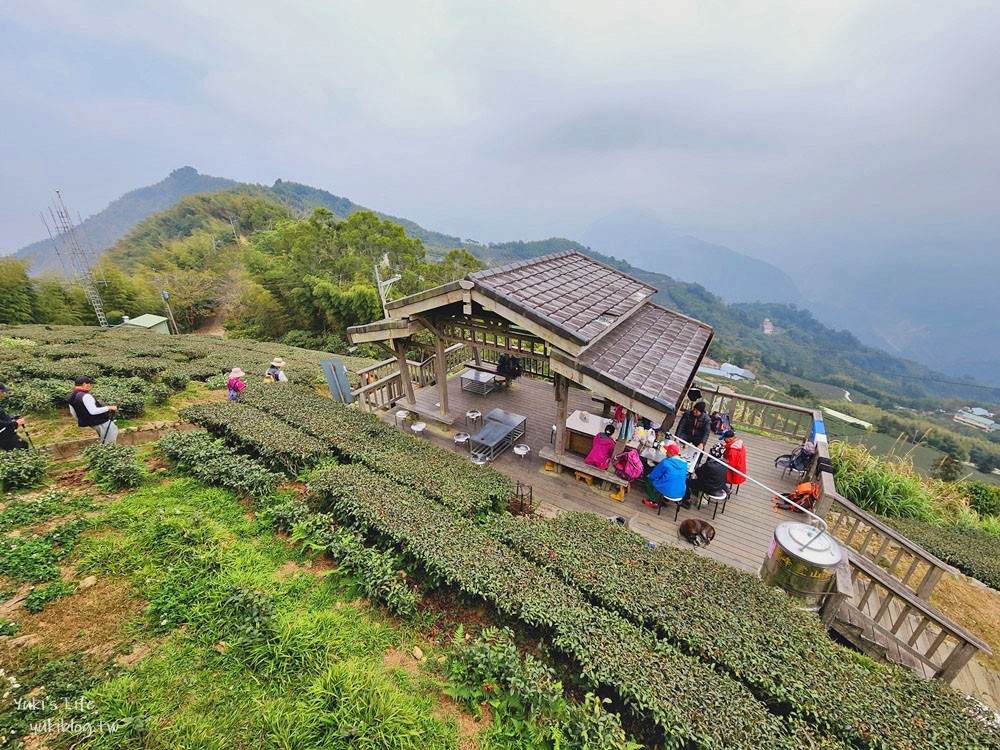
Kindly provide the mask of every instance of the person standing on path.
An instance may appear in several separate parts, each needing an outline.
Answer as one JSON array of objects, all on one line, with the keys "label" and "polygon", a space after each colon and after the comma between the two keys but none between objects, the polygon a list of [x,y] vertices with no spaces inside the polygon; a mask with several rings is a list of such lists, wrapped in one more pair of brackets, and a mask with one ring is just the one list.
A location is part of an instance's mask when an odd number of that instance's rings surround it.
[{"label": "person standing on path", "polygon": [[234,367],[231,372],[227,381],[228,395],[228,400],[233,401],[239,401],[242,392],[245,390],[246,386],[242,379],[245,375],[244,371],[238,367]]},{"label": "person standing on path", "polygon": [[74,387],[67,399],[71,415],[76,419],[80,427],[90,427],[94,429],[103,444],[111,444],[116,442],[118,431],[117,426],[113,420],[112,415],[118,411],[118,407],[113,405],[103,405],[90,393],[93,382],[92,378],[84,376],[76,379]]},{"label": "person standing on path", "polygon": [[690,444],[699,450],[703,451],[710,435],[710,420],[707,413],[707,407],[705,401],[698,401],[693,407],[683,413],[674,430],[674,434],[685,443],[683,451],[684,457],[689,460],[694,458],[694,451],[686,444]]}]

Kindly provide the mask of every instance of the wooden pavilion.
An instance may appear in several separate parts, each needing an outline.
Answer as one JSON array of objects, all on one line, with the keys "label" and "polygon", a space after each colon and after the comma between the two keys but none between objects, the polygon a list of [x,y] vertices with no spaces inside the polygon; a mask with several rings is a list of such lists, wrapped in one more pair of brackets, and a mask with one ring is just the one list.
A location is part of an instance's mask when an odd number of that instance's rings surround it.
[{"label": "wooden pavilion", "polygon": [[[564,453],[568,396],[571,383],[586,389],[610,403],[618,404],[657,424],[671,425],[713,337],[711,326],[650,302],[657,289],[573,250],[513,263],[470,274],[463,279],[387,303],[387,319],[348,329],[352,343],[379,343],[395,355],[409,408],[424,417],[450,426],[462,415],[449,409],[445,349],[453,343],[470,347],[475,366],[489,368],[483,353],[513,355],[525,361],[527,373],[543,369],[553,378],[556,415],[555,454]],[[427,330],[434,338],[437,396],[436,413],[425,413],[418,406],[407,367],[406,350],[414,345],[414,335]]]}]

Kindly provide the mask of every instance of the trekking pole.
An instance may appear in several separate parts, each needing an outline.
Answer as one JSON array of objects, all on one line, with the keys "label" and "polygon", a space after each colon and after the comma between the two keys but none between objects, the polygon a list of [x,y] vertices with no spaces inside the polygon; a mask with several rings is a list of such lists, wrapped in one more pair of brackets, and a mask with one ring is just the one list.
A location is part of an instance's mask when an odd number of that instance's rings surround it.
[{"label": "trekking pole", "polygon": [[29,446],[33,451],[35,447],[32,438],[26,426],[22,425],[21,427],[23,430],[28,442]]},{"label": "trekking pole", "polygon": [[110,419],[106,424],[106,428],[101,438],[101,445],[106,445],[108,436],[110,432],[110,426],[116,423],[114,419]]}]

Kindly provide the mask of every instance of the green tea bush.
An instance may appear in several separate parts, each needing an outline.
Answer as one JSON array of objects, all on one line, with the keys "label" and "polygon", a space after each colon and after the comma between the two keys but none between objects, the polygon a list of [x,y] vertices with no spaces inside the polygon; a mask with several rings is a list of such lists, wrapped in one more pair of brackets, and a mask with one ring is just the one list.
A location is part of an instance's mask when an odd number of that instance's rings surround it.
[{"label": "green tea bush", "polygon": [[189,372],[185,370],[183,365],[179,366],[175,364],[166,368],[159,373],[158,378],[159,382],[174,391],[180,391],[185,389],[192,378]]},{"label": "green tea bush", "polygon": [[34,487],[41,483],[50,464],[49,456],[45,451],[36,449],[0,451],[0,486],[5,491],[17,489]]},{"label": "green tea bush", "polygon": [[329,452],[325,445],[311,436],[270,415],[242,403],[227,401],[195,404],[184,408],[178,413],[182,418],[199,425],[237,447],[243,452],[257,456],[270,465],[281,468],[294,475],[300,470],[316,463]]},{"label": "green tea bush", "polygon": [[323,441],[344,460],[362,465],[411,487],[460,513],[474,515],[497,510],[513,493],[513,480],[491,467],[476,467],[467,458],[402,433],[370,414],[346,407],[306,389],[293,386],[267,387],[262,384],[251,384],[244,393],[242,402],[267,412]]},{"label": "green tea bush", "polygon": [[493,722],[490,729],[491,739],[516,747],[549,747],[588,748],[592,750],[639,750],[642,746],[627,739],[618,715],[607,712],[605,702],[589,692],[581,705],[568,701],[552,669],[529,654],[522,657],[508,628],[500,630],[488,628],[469,644],[463,644],[453,649],[447,663],[450,684],[446,691],[451,697],[476,709],[479,702],[489,702],[494,708]]},{"label": "green tea bush", "polygon": [[1000,591],[1000,537],[979,529],[932,525],[911,519],[887,518],[886,522],[942,560],[954,566],[966,574]]},{"label": "green tea bush", "polygon": [[234,491],[259,498],[272,494],[283,477],[269,470],[259,462],[239,453],[222,442],[201,431],[186,432],[172,432],[160,439],[159,445],[164,454],[181,469],[207,483],[226,487]]},{"label": "green tea bush", "polygon": [[489,532],[596,601],[640,625],[651,627],[677,648],[741,682],[779,713],[792,715],[853,747],[920,747],[929,731],[955,748],[996,738],[966,715],[966,699],[948,687],[893,666],[868,667],[831,641],[817,619],[795,608],[784,594],[764,585],[756,577],[667,545],[651,550],[644,538],[593,514],[565,513],[554,519],[495,517],[488,522]]},{"label": "green tea bush", "polygon": [[98,444],[84,448],[83,455],[89,468],[92,479],[99,486],[107,491],[115,491],[129,487],[138,487],[146,476],[145,468],[139,463],[134,448],[115,444]]},{"label": "green tea bush", "polygon": [[150,398],[155,405],[161,406],[167,403],[172,394],[171,389],[166,385],[162,383],[152,383],[149,387],[149,394]]},{"label": "green tea bush", "polygon": [[786,724],[766,710],[744,686],[724,677],[617,614],[589,603],[582,594],[490,537],[469,520],[399,484],[355,465],[319,471],[309,486],[336,514],[362,524],[399,544],[432,574],[472,595],[483,597],[499,610],[547,633],[553,646],[580,665],[582,682],[595,688],[603,685],[617,692],[630,708],[662,729],[668,746],[797,748],[809,743],[800,724]]}]

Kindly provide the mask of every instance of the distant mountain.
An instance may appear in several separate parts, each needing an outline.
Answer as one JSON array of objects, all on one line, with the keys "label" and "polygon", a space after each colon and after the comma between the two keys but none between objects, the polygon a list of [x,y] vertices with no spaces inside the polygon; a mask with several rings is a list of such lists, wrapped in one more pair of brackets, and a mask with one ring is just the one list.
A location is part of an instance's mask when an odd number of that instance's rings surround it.
[{"label": "distant mountain", "polygon": [[[174,205],[183,197],[195,194],[240,189],[280,202],[299,214],[306,214],[318,207],[325,207],[341,219],[366,208],[347,199],[310,186],[279,180],[269,187],[200,174],[196,169],[187,166],[175,170],[166,178],[156,184],[134,190],[117,199],[100,212],[84,220],[82,227],[90,244],[97,254],[107,250],[143,220]],[[403,226],[409,235],[423,241],[431,255],[441,255],[443,250],[460,247],[463,243],[459,238],[427,230],[409,220],[375,212],[380,216]],[[59,272],[61,267],[50,240],[45,238],[17,250],[14,255],[31,260],[31,273]]]},{"label": "distant mountain", "polygon": [[605,216],[582,231],[581,238],[586,244],[603,253],[621,257],[634,265],[658,271],[675,279],[700,284],[728,302],[781,302],[798,305],[805,301],[794,280],[786,272],[766,262],[749,257],[727,247],[709,243],[694,237],[677,235],[655,216],[639,210],[624,210]]},{"label": "distant mountain", "polygon": [[[113,245],[143,219],[153,214],[171,207],[184,196],[197,193],[214,192],[232,188],[240,184],[230,179],[201,175],[193,167],[182,167],[171,172],[168,177],[153,185],[134,190],[118,198],[100,212],[84,220],[82,227],[93,249],[99,253]],[[46,238],[21,248],[15,252],[15,256],[29,259],[32,263],[32,273],[59,272],[61,267],[50,240]]]}]

